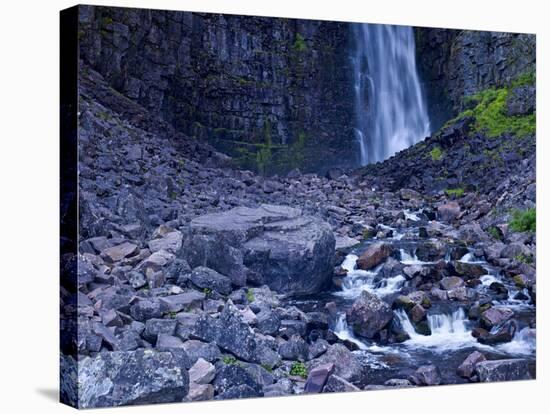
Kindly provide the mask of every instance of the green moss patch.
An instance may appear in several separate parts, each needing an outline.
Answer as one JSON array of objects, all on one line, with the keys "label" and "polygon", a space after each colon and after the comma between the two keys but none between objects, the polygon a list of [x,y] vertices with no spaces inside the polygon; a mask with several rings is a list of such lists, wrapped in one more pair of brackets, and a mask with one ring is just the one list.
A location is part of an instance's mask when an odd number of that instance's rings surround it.
[{"label": "green moss patch", "polygon": [[465,98],[464,103],[468,109],[461,113],[449,123],[455,122],[463,118],[471,117],[475,120],[471,131],[484,133],[489,137],[497,137],[507,133],[520,137],[535,134],[536,130],[536,118],[535,114],[520,116],[508,116],[506,112],[507,102],[509,96],[515,87],[531,84],[535,83],[535,76],[534,72],[527,72],[519,76],[508,85],[501,88],[490,88]]},{"label": "green moss patch", "polygon": [[430,155],[433,161],[438,161],[442,159],[444,155],[444,152],[439,147],[435,147],[430,151]]},{"label": "green moss patch", "polygon": [[456,188],[452,189],[447,189],[445,190],[445,194],[450,197],[453,197],[458,198],[463,196],[465,191],[463,188]]}]

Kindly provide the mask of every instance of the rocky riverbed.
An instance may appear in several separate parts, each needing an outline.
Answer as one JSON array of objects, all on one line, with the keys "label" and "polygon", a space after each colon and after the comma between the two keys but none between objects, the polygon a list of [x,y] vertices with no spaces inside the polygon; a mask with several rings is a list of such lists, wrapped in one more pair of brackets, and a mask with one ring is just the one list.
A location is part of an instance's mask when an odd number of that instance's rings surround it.
[{"label": "rocky riverbed", "polygon": [[[509,157],[496,166],[490,154],[475,159],[462,148],[467,144],[494,151],[495,141],[478,133],[472,141],[460,119],[428,139],[386,161],[358,170],[330,169],[326,175],[304,174],[296,169],[283,176],[266,177],[232,167],[230,158],[216,151],[205,142],[177,133],[170,125],[110,87],[100,74],[83,64],[80,81],[79,136],[79,176],[80,226],[79,253],[63,257],[62,292],[62,372],[70,379],[78,375],[78,391],[68,381],[62,388],[63,397],[83,407],[365,390],[459,383],[530,379],[535,377],[536,235],[511,225],[513,208],[522,211],[536,206],[534,136],[507,146]],[[444,159],[432,155],[435,147],[445,150]],[[447,191],[459,182],[468,184],[459,190]],[[77,267],[77,281],[69,279]]]}]

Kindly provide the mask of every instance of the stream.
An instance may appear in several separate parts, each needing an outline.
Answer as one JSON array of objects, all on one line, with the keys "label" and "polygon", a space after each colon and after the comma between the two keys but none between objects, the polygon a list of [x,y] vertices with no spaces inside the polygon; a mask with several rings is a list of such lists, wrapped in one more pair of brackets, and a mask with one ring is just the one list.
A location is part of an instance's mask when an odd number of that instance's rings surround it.
[{"label": "stream", "polygon": [[[476,257],[471,250],[458,261],[482,265],[487,273],[479,277],[480,283],[475,287],[476,293],[491,296],[493,307],[504,307],[512,309],[518,326],[511,342],[493,345],[486,345],[479,342],[471,333],[477,322],[468,318],[468,307],[473,303],[433,298],[430,294],[431,305],[427,312],[427,322],[432,334],[424,335],[417,333],[406,312],[401,309],[394,309],[394,315],[410,338],[401,343],[383,343],[358,337],[347,324],[346,313],[364,289],[391,304],[398,295],[412,292],[407,278],[401,274],[389,277],[380,275],[382,264],[369,271],[358,269],[356,263],[362,252],[379,239],[375,238],[354,247],[339,265],[347,271],[340,288],[334,288],[313,297],[294,299],[291,303],[305,312],[324,311],[327,303],[332,302],[336,303],[337,317],[331,321],[331,329],[338,338],[349,346],[367,368],[366,384],[382,384],[389,379],[406,377],[420,366],[432,364],[438,366],[444,384],[468,382],[456,374],[456,369],[472,351],[479,350],[489,359],[524,358],[535,362],[536,338],[528,324],[535,316],[535,307],[529,300],[528,292],[519,290],[511,281],[504,278],[496,268],[491,266],[481,257]],[[404,211],[409,226],[399,229],[382,226],[392,231],[392,237],[382,239],[391,244],[398,253],[398,259],[403,265],[434,266],[435,262],[420,261],[415,254],[418,243],[427,241],[418,237],[418,228],[424,221],[414,213]],[[508,293],[505,297],[496,294],[489,287],[497,281],[506,287]],[[444,260],[448,263],[450,259],[448,253]]]}]

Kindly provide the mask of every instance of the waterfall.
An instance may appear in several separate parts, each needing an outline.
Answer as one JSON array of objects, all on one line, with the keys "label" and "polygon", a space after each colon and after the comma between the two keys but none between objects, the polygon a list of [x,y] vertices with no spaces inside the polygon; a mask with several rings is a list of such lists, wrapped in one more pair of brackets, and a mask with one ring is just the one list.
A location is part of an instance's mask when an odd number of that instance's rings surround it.
[{"label": "waterfall", "polygon": [[361,165],[381,161],[427,137],[430,133],[429,119],[425,99],[422,92],[416,66],[414,33],[412,27],[372,24],[358,24],[353,27],[356,46],[353,60],[355,103],[355,134],[359,145]]}]

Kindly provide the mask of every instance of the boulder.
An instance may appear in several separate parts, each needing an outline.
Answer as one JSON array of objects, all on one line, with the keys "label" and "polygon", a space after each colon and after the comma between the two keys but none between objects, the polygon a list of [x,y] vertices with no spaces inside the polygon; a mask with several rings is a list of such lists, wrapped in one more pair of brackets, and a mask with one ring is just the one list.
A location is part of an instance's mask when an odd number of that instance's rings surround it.
[{"label": "boulder", "polygon": [[329,376],[323,389],[323,392],[327,393],[338,392],[342,392],[359,391],[361,389],[351,383],[340,377],[337,375],[333,374]]},{"label": "boulder", "polygon": [[440,205],[437,209],[438,217],[441,221],[450,222],[457,218],[461,211],[460,205],[455,201],[450,201]]},{"label": "boulder", "polygon": [[161,305],[160,301],[155,299],[140,299],[130,307],[130,313],[133,319],[139,321],[144,322],[152,318],[160,318],[162,314]]},{"label": "boulder", "polygon": [[183,348],[186,352],[189,358],[191,363],[194,364],[198,359],[202,358],[209,362],[213,362],[221,358],[221,352],[218,346],[214,343],[209,343],[196,340],[188,340],[183,343]]},{"label": "boulder", "polygon": [[478,264],[459,261],[453,261],[453,267],[456,273],[467,278],[475,278],[487,274],[487,272],[482,265]]},{"label": "boulder", "polygon": [[193,284],[201,289],[209,289],[224,295],[231,293],[231,279],[219,273],[212,269],[202,266],[200,266],[193,269],[191,273],[190,278]]},{"label": "boulder", "polygon": [[262,392],[262,386],[242,367],[237,364],[230,364],[228,365],[223,365],[217,372],[213,383],[216,393],[221,394],[232,388],[243,385],[245,385],[251,388],[260,396]]},{"label": "boulder", "polygon": [[304,388],[304,393],[320,393],[325,385],[327,379],[332,372],[334,368],[334,363],[329,363],[327,364],[319,365],[310,371],[307,378]]},{"label": "boulder", "polygon": [[480,362],[487,360],[484,355],[478,351],[474,351],[467,357],[457,369],[457,374],[464,378],[471,378],[474,374],[476,365]]},{"label": "boulder", "polygon": [[148,350],[139,350],[135,351],[126,351],[102,353],[92,358],[88,356],[78,363],[78,380],[79,386],[78,403],[79,408],[109,407],[113,406],[143,404],[176,402],[180,401],[187,395],[189,388],[189,378],[183,362],[175,355],[169,352],[159,352]]},{"label": "boulder", "polygon": [[280,325],[280,320],[277,314],[270,310],[263,310],[257,314],[256,329],[261,333],[265,335],[273,335],[277,333],[279,329]]},{"label": "boulder", "polygon": [[145,324],[145,329],[143,333],[143,337],[147,340],[152,343],[156,343],[157,337],[159,334],[174,335],[176,329],[177,321],[174,319],[158,319],[154,318],[146,321]]},{"label": "boulder", "polygon": [[179,312],[183,310],[200,309],[202,303],[206,296],[204,293],[193,290],[188,291],[180,294],[167,296],[160,298],[160,303],[161,307],[164,312]]},{"label": "boulder", "polygon": [[184,349],[183,342],[179,337],[161,333],[157,337],[155,347],[161,351],[166,351],[176,349]]},{"label": "boulder", "polygon": [[206,342],[214,342],[223,350],[231,353],[241,360],[262,364],[266,364],[272,367],[278,363],[279,357],[276,352],[266,346],[252,330],[249,325],[244,322],[238,309],[229,300],[217,319],[207,314],[201,315],[196,323],[192,333],[194,337]]},{"label": "boulder", "polygon": [[510,320],[505,322],[500,326],[491,330],[490,332],[483,333],[477,338],[480,343],[488,345],[495,345],[500,343],[504,343],[512,341],[517,330],[517,322],[514,320]]},{"label": "boulder", "polygon": [[483,327],[490,329],[510,319],[515,315],[512,309],[501,307],[492,307],[481,313],[480,321]]},{"label": "boulder", "polygon": [[418,200],[422,199],[422,198],[421,194],[414,190],[405,188],[401,188],[403,189],[400,189],[399,194],[401,199],[406,201],[413,200]]},{"label": "boulder", "polygon": [[373,244],[366,249],[360,256],[357,261],[357,268],[364,270],[368,270],[374,268],[385,260],[390,256],[392,252],[392,248],[389,244],[380,242]]},{"label": "boulder", "polygon": [[348,311],[347,320],[349,324],[357,335],[367,338],[372,338],[390,322],[393,317],[393,312],[390,306],[375,295],[367,291],[363,291],[360,297],[356,300]]},{"label": "boulder", "polygon": [[501,253],[501,257],[504,258],[513,259],[520,256],[527,257],[532,257],[532,251],[524,244],[520,242],[514,242],[507,245],[502,249]]},{"label": "boulder", "polygon": [[335,239],[329,224],[313,217],[303,215],[300,210],[288,207],[272,205],[263,205],[257,208],[238,207],[225,212],[209,214],[191,220],[189,233],[183,250],[187,260],[193,266],[206,266],[230,278],[234,285],[243,286],[247,281],[265,285],[280,293],[299,295],[317,293],[329,282],[332,274]]},{"label": "boulder", "polygon": [[362,377],[362,365],[356,356],[342,344],[334,344],[320,357],[308,362],[307,366],[310,372],[317,367],[328,364],[334,364],[334,373],[349,382],[359,382]]},{"label": "boulder", "polygon": [[213,385],[209,384],[199,384],[191,382],[189,387],[189,391],[184,401],[203,401],[212,400],[214,397],[214,389]]},{"label": "boulder", "polygon": [[118,245],[106,248],[101,253],[101,257],[106,261],[112,263],[117,262],[129,256],[136,255],[139,251],[138,246],[129,242],[125,242]]},{"label": "boulder", "polygon": [[505,360],[483,361],[478,363],[475,369],[480,382],[487,382],[508,381],[532,379],[529,368],[529,362],[524,359],[503,359]]},{"label": "boulder", "polygon": [[279,355],[284,359],[288,360],[301,361],[303,362],[309,360],[309,348],[307,344],[301,337],[296,335],[291,338],[287,341],[280,344],[278,351]]},{"label": "boulder", "polygon": [[428,385],[426,386],[435,385],[439,385],[442,381],[440,373],[438,368],[434,365],[426,365],[418,368],[415,372],[409,379],[412,382],[417,385]]},{"label": "boulder", "polygon": [[237,386],[232,387],[225,391],[219,394],[215,398],[216,400],[235,399],[250,398],[254,398],[263,396],[263,392],[260,392],[246,384],[242,384]]},{"label": "boulder", "polygon": [[209,384],[214,378],[216,374],[216,370],[214,366],[209,362],[202,358],[199,358],[193,365],[189,370],[189,379],[192,383],[199,384]]},{"label": "boulder", "polygon": [[450,277],[445,277],[440,281],[440,285],[442,289],[446,290],[450,290],[459,287],[464,286],[464,281],[460,277],[454,276],[448,276]]},{"label": "boulder", "polygon": [[183,237],[181,231],[173,230],[169,232],[164,234],[160,237],[152,240],[148,242],[148,247],[151,252],[156,252],[162,250],[175,254],[178,253],[182,246]]},{"label": "boulder", "polygon": [[447,296],[449,300],[455,300],[464,302],[468,301],[475,300],[477,294],[475,290],[462,285],[461,287],[457,287],[447,291]]}]

